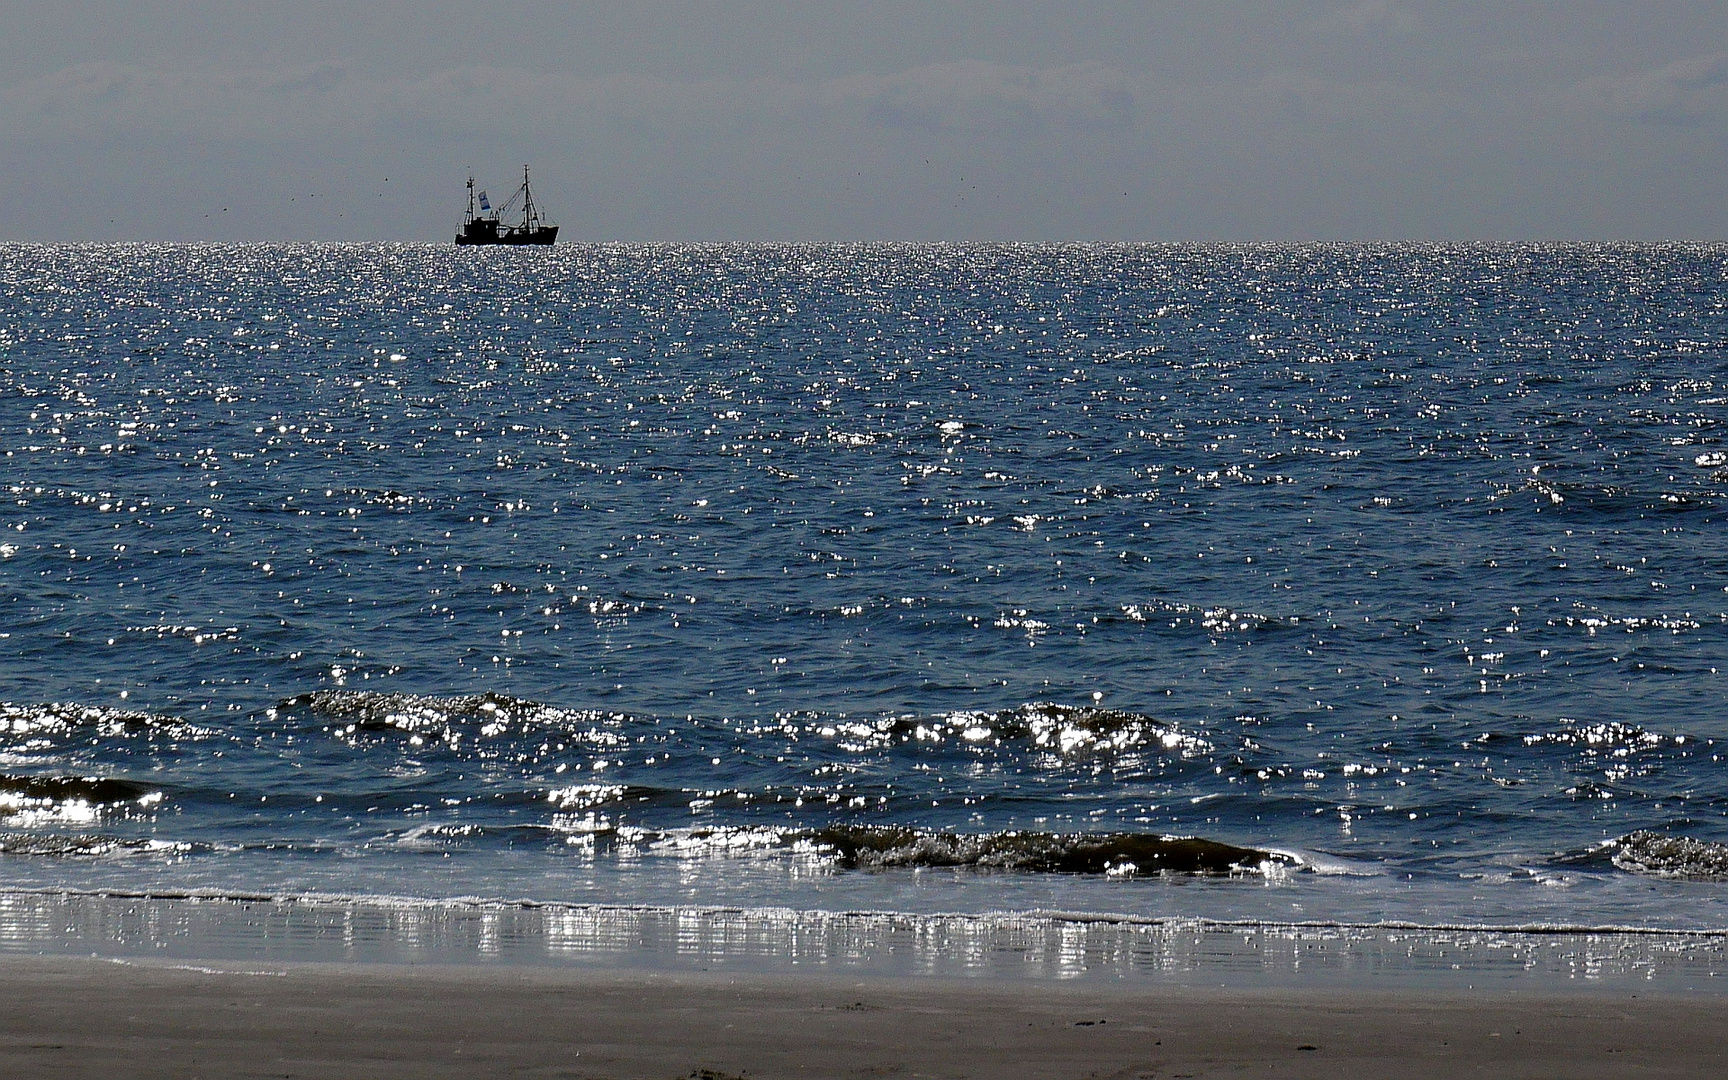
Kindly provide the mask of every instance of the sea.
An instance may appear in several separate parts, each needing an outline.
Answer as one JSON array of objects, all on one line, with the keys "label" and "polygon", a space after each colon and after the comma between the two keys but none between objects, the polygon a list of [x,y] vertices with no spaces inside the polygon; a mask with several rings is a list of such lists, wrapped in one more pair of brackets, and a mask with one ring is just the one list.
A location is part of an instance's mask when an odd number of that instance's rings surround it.
[{"label": "sea", "polygon": [[0,945],[129,940],[158,950],[224,910],[249,934],[355,948],[355,913],[399,956],[440,925],[445,956],[513,926],[516,955],[639,948],[841,957],[895,947],[929,965],[1074,964],[1071,937],[1200,928],[1232,935],[1387,935],[1646,934],[1709,942],[1720,967],[1728,898],[1728,246],[1702,244],[1260,245],[567,245],[538,250],[386,244],[0,245]]}]

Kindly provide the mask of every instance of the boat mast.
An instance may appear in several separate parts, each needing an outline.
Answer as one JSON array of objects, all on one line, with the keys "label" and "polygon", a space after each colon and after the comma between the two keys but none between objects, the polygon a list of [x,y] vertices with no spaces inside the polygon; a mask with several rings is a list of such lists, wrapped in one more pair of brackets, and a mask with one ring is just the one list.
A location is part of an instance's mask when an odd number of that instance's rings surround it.
[{"label": "boat mast", "polygon": [[474,209],[475,205],[474,178],[471,172],[467,180],[467,208],[465,224],[471,224],[475,218]]},{"label": "boat mast", "polygon": [[523,230],[530,230],[538,227],[538,218],[529,189],[528,166],[524,164],[524,181],[522,188],[524,203]]}]

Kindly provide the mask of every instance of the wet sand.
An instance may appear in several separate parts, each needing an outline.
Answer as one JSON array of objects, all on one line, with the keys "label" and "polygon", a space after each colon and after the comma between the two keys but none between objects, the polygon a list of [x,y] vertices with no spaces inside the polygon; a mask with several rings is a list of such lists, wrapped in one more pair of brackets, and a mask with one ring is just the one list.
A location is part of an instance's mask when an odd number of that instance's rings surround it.
[{"label": "wet sand", "polygon": [[60,958],[0,957],[0,1074],[9,1077],[471,1077],[674,1078],[703,1074],[745,1077],[1192,1077],[1245,1075],[1350,1077],[1701,1076],[1722,1068],[1728,995],[1647,995],[1629,990],[1479,991],[1244,989],[1071,986],[1047,983],[563,969],[309,964],[180,965]]}]

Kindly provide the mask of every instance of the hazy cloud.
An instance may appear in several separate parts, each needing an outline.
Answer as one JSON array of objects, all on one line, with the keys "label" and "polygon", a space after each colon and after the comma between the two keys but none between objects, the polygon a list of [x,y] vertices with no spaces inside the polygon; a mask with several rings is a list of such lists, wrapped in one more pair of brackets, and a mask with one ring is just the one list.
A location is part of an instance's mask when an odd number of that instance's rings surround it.
[{"label": "hazy cloud", "polygon": [[1132,123],[1136,101],[1135,84],[1126,74],[1095,61],[1049,69],[1006,66],[969,60],[920,67],[884,77],[857,77],[836,81],[823,94],[861,106],[867,119],[887,125],[942,130],[991,130],[1059,127],[1088,130],[1119,129]]},{"label": "hazy cloud", "polygon": [[1388,120],[1409,121],[1433,112],[1443,104],[1441,97],[1432,92],[1387,80],[1354,82],[1337,80],[1294,71],[1271,73],[1260,82],[1255,95],[1266,110],[1286,124],[1298,125],[1316,123],[1328,126],[1364,126]]},{"label": "hazy cloud", "polygon": [[174,70],[118,63],[91,63],[76,65],[0,92],[0,130],[15,136],[54,139],[87,139],[107,136],[156,135],[197,130],[211,136],[241,138],[301,134],[363,123],[368,106],[363,95],[356,95],[347,66],[339,61],[276,70],[220,69]]},{"label": "hazy cloud", "polygon": [[1627,119],[1675,123],[1693,123],[1703,121],[1728,121],[1728,50],[1676,61],[1653,70],[1626,77],[1604,77],[1587,81],[1580,89],[1585,100],[1599,106],[1612,116]]},{"label": "hazy cloud", "polygon": [[344,60],[270,70],[224,68],[160,69],[124,64],[82,64],[0,92],[0,131],[37,138],[190,133],[252,139],[365,133],[404,124],[448,130],[541,130],[549,125],[750,126],[796,117],[825,124],[859,123],[940,131],[1009,132],[1054,128],[1084,131],[1122,128],[1132,122],[1136,98],[1132,79],[1096,61],[1040,70],[966,60],[885,74],[806,82],[767,79],[682,82],[628,74],[593,78],[498,66],[467,66],[439,71],[409,80],[365,77]]},{"label": "hazy cloud", "polygon": [[1365,0],[1334,12],[1334,18],[1343,26],[1356,33],[1375,31],[1407,34],[1416,30],[1419,22],[1417,13],[1405,4],[1394,3],[1389,0]]}]

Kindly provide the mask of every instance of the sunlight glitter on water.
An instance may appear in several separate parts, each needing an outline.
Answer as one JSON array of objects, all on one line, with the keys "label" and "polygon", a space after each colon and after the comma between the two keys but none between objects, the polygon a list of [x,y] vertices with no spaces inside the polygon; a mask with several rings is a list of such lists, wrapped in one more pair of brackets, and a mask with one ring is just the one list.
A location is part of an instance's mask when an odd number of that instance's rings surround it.
[{"label": "sunlight glitter on water", "polygon": [[[128,852],[116,866],[7,862],[17,880],[150,878],[357,889],[404,872],[431,896],[483,880],[497,895],[583,896],[658,863],[604,839],[621,831],[903,829],[944,836],[1179,835],[1355,868],[1382,892],[1301,879],[1304,909],[1423,911],[1483,907],[1560,917],[1639,907],[1619,879],[1666,881],[1646,914],[1720,925],[1704,869],[1725,833],[1720,670],[1728,659],[1728,580],[1720,527],[1725,253],[1711,246],[1011,247],[573,247],[529,256],[403,246],[0,247],[1,582],[11,600],[0,638],[0,754],[16,783],[149,782],[160,801],[121,813],[72,798],[8,814],[9,849]],[[413,833],[439,869],[396,866],[388,839]],[[765,891],[784,903],[834,876],[790,871]],[[1017,889],[999,874],[974,884],[1009,905]],[[176,854],[140,870],[144,840]],[[552,792],[628,792],[561,805]],[[1188,903],[1166,889],[1135,910]]]}]

